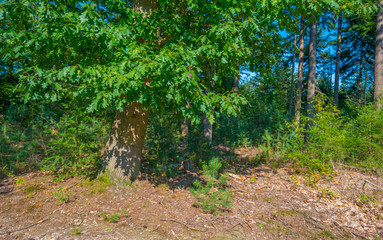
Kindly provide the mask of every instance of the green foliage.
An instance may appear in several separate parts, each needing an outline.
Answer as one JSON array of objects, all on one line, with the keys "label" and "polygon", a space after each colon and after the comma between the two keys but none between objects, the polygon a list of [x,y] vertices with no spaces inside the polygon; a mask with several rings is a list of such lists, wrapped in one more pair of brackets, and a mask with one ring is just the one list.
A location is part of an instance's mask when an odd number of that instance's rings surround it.
[{"label": "green foliage", "polygon": [[[142,12],[136,11],[124,1],[112,1],[84,4],[80,1],[62,2],[53,3],[44,1],[33,1],[23,0],[16,3],[3,4],[1,10],[1,21],[7,26],[1,28],[0,37],[5,43],[0,52],[0,57],[8,61],[14,58],[19,67],[17,74],[20,79],[19,89],[25,92],[24,99],[28,101],[34,99],[43,99],[48,102],[56,102],[68,98],[84,99],[84,105],[89,112],[112,108],[120,110],[129,103],[137,101],[148,107],[162,111],[167,107],[176,110],[177,115],[183,115],[193,119],[201,112],[209,112],[216,106],[220,106],[222,111],[232,114],[245,100],[233,92],[222,91],[222,79],[229,72],[234,72],[232,67],[240,58],[246,59],[250,58],[257,45],[250,44],[250,39],[256,32],[263,33],[258,24],[275,26],[267,23],[267,19],[253,17],[253,10],[263,12],[263,8],[254,2],[232,1],[207,5],[199,1],[162,1],[150,15],[144,17]],[[217,67],[208,81],[202,73],[206,67],[205,63],[214,61]],[[214,91],[204,95],[205,87],[209,81],[215,82]],[[186,99],[193,103],[190,108],[186,108]],[[269,39],[270,36],[259,34],[260,39]],[[150,84],[144,80],[150,78]],[[242,19],[237,19],[240,14]],[[210,113],[210,118],[215,117]]]},{"label": "green foliage", "polygon": [[115,214],[113,214],[109,217],[105,220],[107,221],[110,222],[114,223],[112,222],[117,222],[120,217],[119,215],[114,213]]},{"label": "green foliage", "polygon": [[[363,168],[377,171],[381,171],[383,166],[381,159],[383,152],[383,146],[381,141],[383,133],[379,130],[383,128],[383,113],[372,104],[361,107],[355,108],[351,111],[355,118],[341,116],[338,110],[328,103],[324,95],[318,93],[315,102],[315,116],[313,119],[303,118],[302,122],[300,126],[296,126],[295,123],[285,125],[285,127],[271,135],[267,130],[262,138],[264,143],[261,147],[267,163],[272,166],[276,164],[280,166],[286,164],[291,166],[300,172],[307,174],[308,178],[318,173],[325,176],[331,176],[333,169],[333,165],[338,162],[355,165]],[[307,123],[311,119],[312,125],[308,130]],[[310,185],[315,186],[315,181],[308,181]],[[307,144],[305,141],[305,136],[307,139]]]},{"label": "green foliage", "polygon": [[25,178],[23,177],[19,177],[15,180],[15,184],[17,188],[21,188],[23,185],[25,181]]},{"label": "green foliage", "polygon": [[72,235],[75,236],[81,235],[82,231],[79,227],[75,227],[73,230]]},{"label": "green foliage", "polygon": [[321,190],[320,192],[321,192],[319,196],[325,198],[331,199],[335,199],[338,198],[339,195],[333,192],[329,189],[329,187],[326,188]]},{"label": "green foliage", "polygon": [[347,157],[344,161],[348,164],[354,164],[363,168],[371,169],[377,171],[382,171],[383,167],[383,162],[380,160],[383,153],[383,143],[381,139],[383,139],[383,133],[381,130],[383,127],[383,111],[382,111],[371,104],[362,107],[357,110],[357,117],[345,124],[344,129],[348,134],[344,146],[344,151],[347,151]]},{"label": "green foliage", "polygon": [[147,135],[145,144],[146,146],[145,157],[148,161],[149,168],[154,170],[155,173],[159,175],[165,175],[168,177],[172,177],[177,174],[177,170],[182,160],[183,154],[179,148],[181,142],[179,130],[180,126],[179,122],[174,121],[172,114],[167,114],[159,115],[159,113],[153,111],[150,117],[150,124],[147,130]]},{"label": "green foliage", "polygon": [[108,172],[104,172],[106,173],[103,173],[97,176],[97,180],[101,182],[102,184],[107,186],[111,185],[111,180],[109,175]]},{"label": "green foliage", "polygon": [[367,206],[371,206],[370,205],[376,209],[377,207],[378,202],[380,201],[379,196],[380,198],[379,194],[373,194],[371,195],[363,192],[361,194],[359,202],[363,205]]},{"label": "green foliage", "polygon": [[37,164],[44,155],[44,151],[46,139],[44,131],[45,128],[53,118],[55,116],[42,105],[33,104],[29,105],[11,105],[4,114],[4,118],[0,120],[0,162],[3,167],[1,172],[0,178],[10,174],[18,174],[27,170],[36,168]]},{"label": "green foliage", "polygon": [[[66,177],[79,175],[87,177],[93,177],[99,168],[102,154],[101,150],[105,143],[108,135],[108,125],[95,116],[84,115],[79,113],[78,109],[70,103],[59,105],[48,105],[35,103],[28,105],[11,105],[4,115],[4,119],[0,119],[0,160],[2,167],[0,178],[10,174],[16,174],[24,172],[30,169],[34,169],[39,168],[45,170],[52,171],[58,181]],[[66,110],[66,108],[72,108],[72,110]]]},{"label": "green foliage", "polygon": [[41,169],[51,171],[55,175],[57,180],[61,180],[70,176],[75,176],[94,177],[101,165],[102,156],[100,151],[105,144],[107,135],[106,129],[102,122],[94,118],[86,117],[82,120],[65,115],[59,121],[46,130],[46,133],[51,136],[47,144],[47,148],[45,152],[46,156],[44,160],[40,163]]},{"label": "green foliage", "polygon": [[70,191],[68,191],[61,187],[60,187],[54,192],[53,193],[58,199],[58,203],[68,203],[70,199],[70,197],[74,194]]},{"label": "green foliage", "polygon": [[100,212],[99,215],[102,219],[102,220],[107,221],[113,223],[117,222],[121,217],[125,217],[129,214],[128,213],[127,211],[123,211],[121,214],[115,213],[113,213],[109,216],[104,213],[105,212]]},{"label": "green foliage", "polygon": [[[304,118],[301,126],[299,130],[300,137],[298,140],[296,150],[290,155],[296,159],[296,167],[310,174],[326,172],[332,172],[332,168],[331,163],[341,160],[345,158],[345,153],[343,150],[343,145],[346,138],[346,132],[344,132],[342,128],[343,124],[343,120],[339,115],[339,111],[330,104],[326,104],[325,97],[318,93],[315,100],[315,115],[314,119]],[[307,127],[310,121],[312,121],[312,127]],[[305,143],[305,138],[307,139],[307,143]]]},{"label": "green foliage", "polygon": [[193,182],[194,188],[189,189],[191,193],[197,200],[196,206],[203,208],[205,212],[213,213],[214,214],[218,214],[221,210],[225,210],[229,209],[233,206],[232,199],[232,192],[225,187],[227,180],[226,175],[219,176],[219,171],[222,165],[217,157],[210,160],[208,165],[204,165],[203,168],[204,171],[203,174],[205,178],[205,183],[201,183],[200,181]]}]

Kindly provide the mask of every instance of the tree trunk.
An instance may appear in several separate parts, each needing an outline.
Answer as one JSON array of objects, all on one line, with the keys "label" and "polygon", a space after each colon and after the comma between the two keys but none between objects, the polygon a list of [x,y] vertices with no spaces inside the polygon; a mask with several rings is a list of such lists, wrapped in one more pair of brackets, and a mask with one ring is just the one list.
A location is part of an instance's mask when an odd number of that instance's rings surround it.
[{"label": "tree trunk", "polygon": [[292,56],[292,73],[291,80],[290,93],[289,110],[289,114],[290,120],[292,117],[293,106],[294,88],[294,81],[295,63],[295,50],[297,38],[296,39],[296,34],[294,34],[293,55]]},{"label": "tree trunk", "polygon": [[375,46],[375,71],[374,78],[375,76],[374,83],[374,101],[375,105],[380,109],[382,105],[381,101],[381,96],[383,93],[383,8],[383,0],[379,2],[379,9],[377,17],[376,39]]},{"label": "tree trunk", "polygon": [[359,75],[357,81],[357,92],[358,104],[361,105],[362,101],[362,83],[363,65],[363,61],[364,51],[363,46],[364,44],[362,40],[361,45],[360,53],[359,68]]},{"label": "tree trunk", "polygon": [[[133,102],[125,108],[122,112],[118,111],[116,114],[108,141],[105,148],[103,162],[103,174],[107,174],[112,182],[116,184],[121,184],[135,179],[139,174],[141,170],[141,160],[148,122],[150,109],[144,110],[139,102]],[[153,10],[158,9],[158,4],[156,0],[132,0],[132,10],[144,13],[144,17],[149,17]],[[139,42],[144,43],[146,39],[140,39]],[[144,82],[151,82],[148,77]]]},{"label": "tree trunk", "polygon": [[[188,118],[184,118],[184,119],[181,126],[181,136],[183,140],[183,146],[182,148],[184,153],[188,152],[187,151],[187,141],[189,133],[189,127],[190,121]],[[193,166],[193,162],[192,158],[185,158],[182,163],[183,169],[188,171],[192,170]]]},{"label": "tree trunk", "polygon": [[342,14],[341,12],[338,18],[338,24],[337,41],[336,60],[335,78],[334,93],[334,102],[335,106],[338,106],[338,97],[339,87],[340,69],[340,62],[341,46],[341,42],[342,24]]},{"label": "tree trunk", "polygon": [[[305,129],[310,130],[314,122],[310,119],[313,119],[315,114],[314,109],[315,88],[316,76],[316,59],[317,37],[317,23],[313,21],[310,25],[310,34],[309,55],[309,69],[307,97],[307,114],[309,118],[309,121],[308,121]],[[306,133],[305,140],[306,143],[309,137]]]},{"label": "tree trunk", "polygon": [[134,179],[139,175],[141,168],[141,160],[143,147],[146,134],[146,129],[148,124],[149,110],[143,110],[140,104],[135,101],[125,108],[123,112],[117,111],[109,138],[105,148],[103,172],[108,174],[112,182],[119,184]]},{"label": "tree trunk", "polygon": [[183,139],[187,139],[189,132],[189,122],[190,122],[188,118],[184,118],[181,126],[181,136]]},{"label": "tree trunk", "polygon": [[296,94],[295,115],[295,120],[298,125],[300,124],[301,105],[302,99],[302,93],[303,77],[303,73],[304,53],[304,43],[305,27],[304,25],[305,21],[303,17],[301,17],[300,35],[299,46],[299,65],[298,69],[297,90]]},{"label": "tree trunk", "polygon": [[206,114],[204,113],[203,117],[203,121],[204,135],[205,139],[211,144],[212,143],[213,131],[213,127]]}]

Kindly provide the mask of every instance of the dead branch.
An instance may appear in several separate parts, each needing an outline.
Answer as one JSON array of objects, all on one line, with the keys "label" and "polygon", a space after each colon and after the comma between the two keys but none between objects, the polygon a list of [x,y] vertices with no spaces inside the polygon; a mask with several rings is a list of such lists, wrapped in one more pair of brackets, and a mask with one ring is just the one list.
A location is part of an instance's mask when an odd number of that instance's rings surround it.
[{"label": "dead branch", "polygon": [[11,209],[9,208],[7,209],[6,209],[0,212],[0,214],[1,214]]},{"label": "dead branch", "polygon": [[201,230],[196,228],[191,227],[181,222],[171,219],[161,219],[160,221],[174,222],[179,224],[191,230],[199,231],[201,232],[205,232],[209,229],[205,228],[205,230]]},{"label": "dead branch", "polygon": [[240,222],[236,224],[230,228],[226,230],[226,232],[230,231],[236,227],[236,226],[241,225],[243,229],[243,227],[242,222]]},{"label": "dead branch", "polygon": [[29,225],[25,227],[20,228],[12,231],[1,232],[0,235],[5,235],[5,234],[9,235],[9,234],[24,230],[37,225],[42,223],[48,220],[49,219],[42,219],[44,220],[40,220],[40,221],[33,224]]},{"label": "dead branch", "polygon": [[368,183],[372,185],[378,189],[379,190],[383,191],[383,187],[382,187],[371,182],[367,180],[364,180],[363,189],[364,189],[365,184]]}]

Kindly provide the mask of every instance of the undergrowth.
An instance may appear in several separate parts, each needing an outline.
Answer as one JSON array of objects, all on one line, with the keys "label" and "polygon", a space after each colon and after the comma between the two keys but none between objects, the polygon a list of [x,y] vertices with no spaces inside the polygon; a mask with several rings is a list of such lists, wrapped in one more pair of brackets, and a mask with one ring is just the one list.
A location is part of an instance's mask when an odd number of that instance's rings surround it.
[{"label": "undergrowth", "polygon": [[203,175],[205,178],[204,182],[199,181],[195,181],[193,184],[194,188],[190,189],[191,194],[197,199],[197,203],[195,205],[202,208],[206,212],[210,213],[217,214],[223,210],[228,210],[233,206],[232,199],[232,194],[231,190],[227,189],[225,185],[227,181],[227,177],[224,175],[219,176],[219,172],[222,166],[218,158],[212,158],[208,164],[203,166]]},{"label": "undergrowth", "polygon": [[[266,131],[262,138],[262,143],[263,157],[268,164],[273,167],[290,166],[309,177],[319,173],[322,176],[331,177],[333,173],[333,168],[338,163],[351,165],[365,169],[381,172],[383,168],[383,162],[380,160],[383,153],[383,133],[381,130],[383,127],[383,112],[372,105],[367,105],[355,110],[356,112],[356,117],[352,119],[347,119],[341,116],[340,112],[322,95],[318,94],[315,101],[315,117],[311,119],[304,117],[299,125],[294,122],[286,122],[285,125],[272,134]],[[308,121],[312,121],[312,127],[308,129],[306,126]]]},{"label": "undergrowth", "polygon": [[87,177],[94,177],[100,166],[102,154],[101,150],[105,143],[109,128],[107,124],[99,118],[85,114],[79,114],[76,109],[68,112],[64,111],[56,106],[48,106],[41,104],[32,104],[28,105],[11,105],[0,120],[0,162],[2,167],[0,169],[0,178],[11,176],[31,170],[36,169],[40,169],[52,172],[57,182],[68,177],[81,175]]}]

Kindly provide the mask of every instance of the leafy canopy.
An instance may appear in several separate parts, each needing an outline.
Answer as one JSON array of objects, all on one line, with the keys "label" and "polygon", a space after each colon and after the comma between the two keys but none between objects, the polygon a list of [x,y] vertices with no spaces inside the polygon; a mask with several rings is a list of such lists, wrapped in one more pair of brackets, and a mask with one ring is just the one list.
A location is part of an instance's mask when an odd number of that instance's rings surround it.
[{"label": "leafy canopy", "polygon": [[[220,1],[207,3],[198,0],[182,1],[159,0],[159,9],[146,16],[132,9],[132,2],[123,0],[98,2],[66,1],[38,1],[18,0],[1,4],[0,15],[2,24],[0,38],[6,44],[1,50],[2,58],[17,62],[18,67],[17,72],[21,81],[20,88],[26,90],[25,101],[42,98],[48,101],[79,98],[83,99],[89,112],[97,111],[112,107],[122,110],[129,103],[137,101],[148,107],[162,110],[165,106],[175,109],[177,113],[191,118],[199,111],[207,112],[214,107],[219,107],[226,112],[235,113],[235,106],[244,103],[244,99],[229,91],[215,91],[205,94],[205,89],[209,88],[213,90],[222,88],[222,79],[227,76],[234,75],[236,63],[240,60],[250,59],[257,50],[250,46],[248,39],[264,38],[266,36],[256,34],[262,32],[262,20],[255,17],[254,11],[263,7],[254,1]],[[187,99],[191,103],[191,107],[186,109]]]},{"label": "leafy canopy", "polygon": [[[213,1],[191,0],[174,1],[170,0],[158,0],[159,8],[148,15],[133,10],[131,1],[125,0],[103,1],[79,1],[15,0],[2,2],[0,6],[0,39],[4,44],[1,49],[1,58],[16,63],[18,76],[21,81],[19,88],[25,90],[25,101],[42,98],[48,101],[81,98],[88,112],[97,111],[112,107],[121,110],[128,104],[135,101],[140,102],[145,108],[150,107],[162,111],[165,107],[174,109],[177,114],[191,118],[199,112],[207,112],[218,107],[223,111],[234,114],[237,106],[245,102],[238,94],[222,88],[223,79],[234,76],[237,71],[236,67],[239,61],[243,64],[249,64],[251,70],[256,71],[276,61],[272,53],[280,50],[280,31],[297,20],[286,21],[285,12],[290,11],[294,15],[319,13],[324,9],[351,9],[368,4],[373,1],[356,1],[352,4],[340,0],[312,1],[272,0],[250,1],[227,0]],[[186,107],[188,100],[191,104],[190,108]],[[208,94],[204,93],[207,88],[211,90]]]}]

